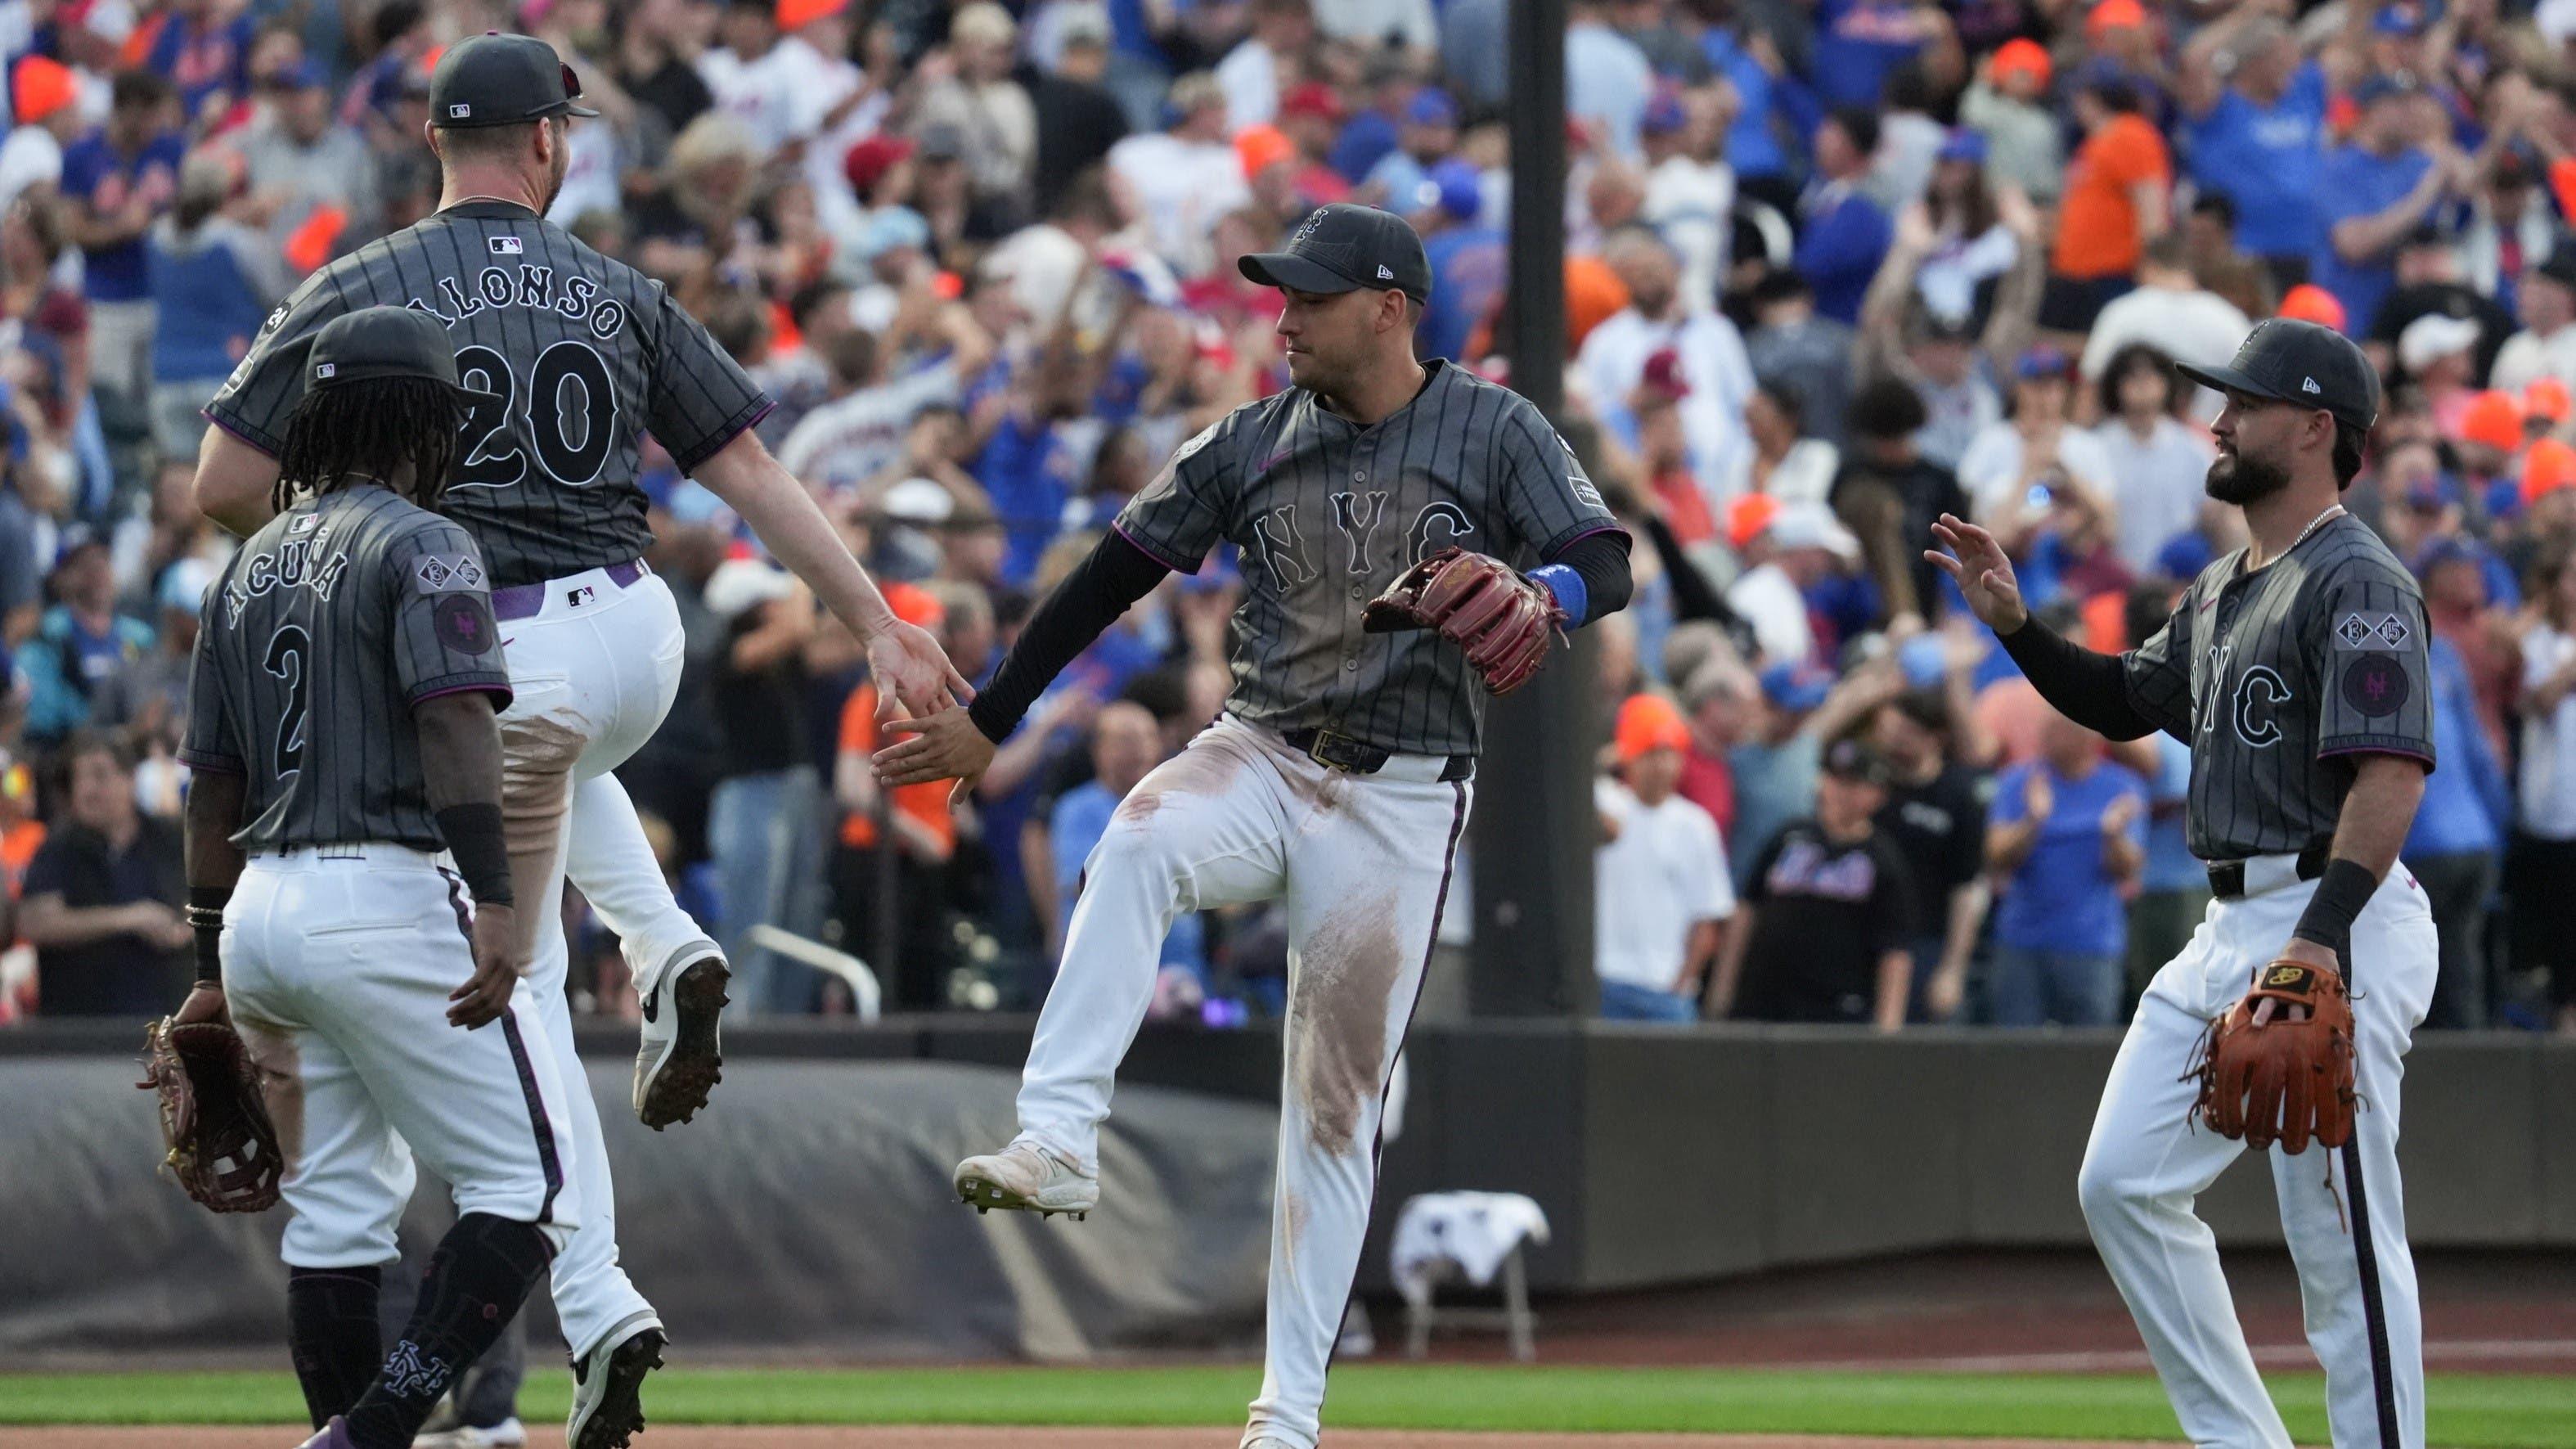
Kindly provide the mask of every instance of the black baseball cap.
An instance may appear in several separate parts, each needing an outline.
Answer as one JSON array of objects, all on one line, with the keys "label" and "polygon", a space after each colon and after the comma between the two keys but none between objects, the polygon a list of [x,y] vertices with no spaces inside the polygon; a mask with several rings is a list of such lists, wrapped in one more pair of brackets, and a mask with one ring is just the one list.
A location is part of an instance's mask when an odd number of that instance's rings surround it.
[{"label": "black baseball cap", "polygon": [[1891,781],[1891,771],[1883,755],[1868,743],[1858,737],[1846,737],[1835,741],[1826,749],[1820,761],[1823,773],[1842,780],[1885,786]]},{"label": "black baseball cap", "polygon": [[421,379],[442,383],[464,401],[474,401],[486,396],[463,387],[444,326],[425,312],[402,306],[380,305],[352,311],[330,321],[313,336],[306,362],[306,389],[316,392],[361,381],[391,379]]},{"label": "black baseball cap", "polygon": [[2278,317],[2259,323],[2245,339],[2229,366],[2207,368],[2177,363],[2179,374],[2203,386],[2328,411],[2341,421],[2366,431],[2375,423],[2382,396],[2377,373],[2356,344],[2337,331],[2312,322]]},{"label": "black baseball cap", "polygon": [[1417,303],[1426,301],[1431,288],[1431,273],[1420,237],[1403,218],[1388,211],[1349,203],[1331,203],[1313,210],[1293,231],[1285,251],[1246,254],[1237,261],[1241,274],[1254,283],[1312,293],[1331,294],[1363,289],[1399,289]]},{"label": "black baseball cap", "polygon": [[547,42],[527,35],[486,32],[446,48],[433,72],[430,84],[430,119],[435,126],[452,129],[518,124],[558,114],[595,118],[600,112],[574,103],[583,91],[576,75]]}]

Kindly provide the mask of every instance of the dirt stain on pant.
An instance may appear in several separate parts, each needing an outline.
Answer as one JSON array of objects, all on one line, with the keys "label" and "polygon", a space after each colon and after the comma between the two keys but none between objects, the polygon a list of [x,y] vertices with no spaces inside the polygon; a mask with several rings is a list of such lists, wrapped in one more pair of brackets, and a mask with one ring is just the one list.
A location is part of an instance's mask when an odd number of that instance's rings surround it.
[{"label": "dirt stain on pant", "polygon": [[557,854],[574,787],[573,770],[588,742],[587,736],[563,719],[541,715],[501,720],[504,833],[516,901],[521,971],[532,962],[544,911],[538,906],[558,868]]},{"label": "dirt stain on pant", "polygon": [[1347,1156],[1359,1147],[1359,1128],[1367,1107],[1383,1089],[1393,991],[1403,970],[1403,949],[1396,930],[1395,896],[1388,891],[1344,904],[1320,921],[1298,946],[1290,994],[1288,1043],[1290,1083],[1305,1117],[1310,1143],[1327,1155]]},{"label": "dirt stain on pant", "polygon": [[1150,822],[1172,793],[1212,798],[1228,789],[1248,759],[1234,743],[1204,735],[1181,753],[1152,770],[1125,798],[1113,815],[1113,823],[1140,827]]},{"label": "dirt stain on pant", "polygon": [[305,1096],[301,1074],[300,1053],[291,1035],[283,1028],[260,1022],[236,1020],[235,1026],[259,1075],[263,1099],[276,1130],[287,1173],[295,1172],[300,1162],[304,1138]]}]

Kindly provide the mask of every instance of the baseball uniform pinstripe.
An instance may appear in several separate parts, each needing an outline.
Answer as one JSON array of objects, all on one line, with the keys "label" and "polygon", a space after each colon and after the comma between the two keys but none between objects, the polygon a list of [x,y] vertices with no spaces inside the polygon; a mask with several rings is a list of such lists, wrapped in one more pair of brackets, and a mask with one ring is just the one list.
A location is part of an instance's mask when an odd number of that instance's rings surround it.
[{"label": "baseball uniform pinstripe", "polygon": [[[1436,361],[1413,401],[1370,427],[1355,426],[1297,388],[1239,409],[1183,447],[1115,525],[1141,551],[1188,571],[1221,539],[1241,548],[1247,588],[1230,630],[1234,685],[1225,716],[1128,794],[1090,858],[1068,928],[1064,964],[1042,1012],[1018,1104],[1024,1137],[1093,1173],[1116,1068],[1147,1013],[1160,943],[1177,913],[1273,899],[1283,902],[1292,952],[1264,1384],[1246,1437],[1310,1446],[1373,1195],[1382,1095],[1409,1022],[1466,817],[1486,692],[1456,647],[1429,632],[1365,634],[1362,607],[1416,560],[1452,543],[1526,566],[1616,522],[1576,462],[1533,404],[1470,373]],[[1292,744],[1310,730],[1391,755],[1377,771],[1361,774],[1320,763],[1329,746]]]}]

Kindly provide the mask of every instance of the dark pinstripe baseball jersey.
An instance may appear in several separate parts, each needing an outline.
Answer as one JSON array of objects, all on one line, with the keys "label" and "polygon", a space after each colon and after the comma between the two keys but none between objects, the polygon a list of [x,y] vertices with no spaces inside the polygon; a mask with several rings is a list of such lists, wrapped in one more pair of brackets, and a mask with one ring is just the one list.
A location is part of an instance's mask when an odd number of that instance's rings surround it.
[{"label": "dark pinstripe baseball jersey", "polygon": [[257,532],[235,555],[204,602],[190,688],[190,719],[180,758],[193,768],[245,775],[245,825],[233,839],[250,852],[339,843],[387,842],[434,850],[444,845],[429,808],[412,710],[423,700],[467,690],[488,691],[505,707],[511,694],[480,556],[465,529],[374,484],[360,484],[300,502]]},{"label": "dark pinstripe baseball jersey", "polygon": [[274,456],[282,448],[287,418],[303,394],[302,356],[319,327],[347,311],[384,303],[427,311],[448,327],[462,381],[503,401],[474,410],[441,508],[476,534],[496,588],[529,583],[635,559],[650,545],[645,496],[634,484],[642,434],[648,430],[687,472],[765,415],[772,402],[727,353],[651,279],[590,248],[521,205],[476,200],[451,207],[340,259],[310,277],[270,318],[247,356],[205,411],[210,420]]},{"label": "dark pinstripe baseball jersey", "polygon": [[1123,508],[1115,527],[1146,553],[1181,572],[1193,572],[1220,538],[1241,548],[1246,588],[1231,624],[1232,714],[1282,731],[1324,727],[1377,747],[1406,753],[1471,754],[1477,751],[1486,690],[1459,650],[1430,632],[1363,633],[1362,606],[1412,563],[1452,543],[1526,568],[1588,534],[1619,526],[1561,438],[1528,400],[1462,369],[1434,360],[1426,384],[1408,405],[1366,429],[1319,406],[1314,393],[1295,387],[1237,409],[1179,448],[1159,476]]},{"label": "dark pinstripe baseball jersey", "polygon": [[2213,862],[2297,851],[2331,840],[2351,774],[2343,755],[2376,752],[2414,756],[2432,768],[2435,749],[2426,621],[2418,584],[2369,526],[2346,514],[2326,522],[2281,558],[2250,574],[2241,574],[2242,549],[2210,564],[2190,586],[2163,629],[2124,659],[2131,705],[2192,747],[2186,840],[2194,855]]}]

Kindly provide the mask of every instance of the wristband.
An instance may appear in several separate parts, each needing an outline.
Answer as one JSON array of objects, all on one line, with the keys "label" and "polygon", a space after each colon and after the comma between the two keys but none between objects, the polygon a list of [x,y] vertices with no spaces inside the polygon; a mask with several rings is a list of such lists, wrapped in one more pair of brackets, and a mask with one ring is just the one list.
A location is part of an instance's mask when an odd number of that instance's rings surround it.
[{"label": "wristband", "polygon": [[220,942],[225,909],[233,893],[232,886],[192,886],[188,887],[185,917],[193,932],[198,985],[221,988]]},{"label": "wristband", "polygon": [[1569,565],[1559,563],[1545,565],[1530,572],[1527,577],[1547,589],[1572,623],[1578,626],[1588,622],[1588,587],[1581,574]]},{"label": "wristband", "polygon": [[2378,888],[2379,881],[2366,867],[2350,859],[2336,858],[2329,863],[2292,935],[2325,946],[2336,952],[2338,968],[2347,970],[2351,924]]},{"label": "wristband", "polygon": [[481,802],[451,806],[437,812],[434,820],[476,904],[507,907],[514,904],[501,809],[497,803]]}]

